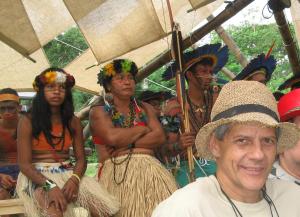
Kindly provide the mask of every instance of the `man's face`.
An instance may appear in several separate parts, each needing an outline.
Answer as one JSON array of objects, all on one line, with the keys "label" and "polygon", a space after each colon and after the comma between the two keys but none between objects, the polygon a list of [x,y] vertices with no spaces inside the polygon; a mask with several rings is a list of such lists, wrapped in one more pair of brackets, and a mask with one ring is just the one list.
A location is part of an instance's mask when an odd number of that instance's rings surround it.
[{"label": "man's face", "polygon": [[[203,65],[197,64],[194,70],[194,72],[191,77],[192,82],[194,79],[196,84],[201,84],[203,89],[209,89],[211,83],[213,78],[212,73],[213,75],[213,67],[209,65]],[[196,78],[198,80],[195,80]]]},{"label": "man's face", "polygon": [[[290,164],[295,165],[297,165],[298,169],[300,166],[300,139],[297,144],[292,148],[286,150],[281,154],[285,159],[285,160],[290,162]],[[300,129],[300,116],[298,116],[293,119],[293,121]]]},{"label": "man's face", "polygon": [[266,84],[267,82],[266,81],[266,77],[264,73],[258,73],[256,74],[255,74],[248,79],[248,80],[257,81],[261,83]]},{"label": "man's face", "polygon": [[126,98],[130,97],[134,95],[135,87],[135,81],[133,75],[129,73],[119,73],[121,74],[116,74],[112,79],[110,85],[110,91],[114,96],[116,95],[123,98],[125,97]]},{"label": "man's face", "polygon": [[246,124],[234,124],[231,128],[225,135],[223,141],[217,140],[214,136],[211,140],[210,147],[216,159],[217,165],[217,175],[223,185],[227,185],[224,187],[230,188],[238,193],[245,194],[245,192],[253,192],[260,191],[264,185],[276,156],[276,147],[277,141],[274,128],[269,128],[253,123]]},{"label": "man's face", "polygon": [[0,117],[4,119],[12,119],[17,117],[18,113],[20,110],[20,104],[15,101],[4,101],[0,102]]}]

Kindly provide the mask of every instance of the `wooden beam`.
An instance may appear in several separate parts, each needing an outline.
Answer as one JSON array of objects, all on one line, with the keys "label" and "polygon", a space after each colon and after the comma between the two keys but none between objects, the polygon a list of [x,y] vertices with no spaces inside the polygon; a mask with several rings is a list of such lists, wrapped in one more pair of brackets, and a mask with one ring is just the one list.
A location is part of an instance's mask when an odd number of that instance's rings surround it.
[{"label": "wooden beam", "polygon": [[[196,30],[188,37],[184,39],[183,44],[183,49],[187,48],[198,41],[206,35],[238,13],[241,10],[255,0],[237,0],[227,5],[227,7],[218,15],[208,23]],[[164,52],[154,60],[148,64],[140,70],[138,75],[137,76],[137,81],[140,81],[148,76],[153,72],[171,60],[171,55],[170,50],[168,50]]]},{"label": "wooden beam", "polygon": [[279,11],[274,12],[274,17],[278,26],[284,45],[287,51],[289,60],[292,70],[294,74],[300,74],[300,63],[298,54],[297,49],[296,43],[292,35],[283,10]]}]

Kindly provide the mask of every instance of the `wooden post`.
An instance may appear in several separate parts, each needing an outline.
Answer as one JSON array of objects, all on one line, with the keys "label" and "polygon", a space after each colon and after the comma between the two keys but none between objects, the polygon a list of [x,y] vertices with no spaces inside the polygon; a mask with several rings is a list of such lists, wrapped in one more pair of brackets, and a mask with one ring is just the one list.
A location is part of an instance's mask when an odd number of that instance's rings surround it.
[{"label": "wooden post", "polygon": [[[243,68],[247,66],[248,62],[249,63],[247,59],[243,54],[233,39],[230,35],[231,34],[227,33],[225,29],[220,25],[221,26],[216,27],[215,31],[216,31],[219,36],[224,42],[228,47],[229,49],[234,55],[238,61],[242,66]],[[212,15],[211,15],[206,19],[209,21],[213,20],[215,17]]]},{"label": "wooden post", "polygon": [[293,0],[291,1],[291,5],[290,12],[291,10],[292,19],[294,24],[296,36],[298,42],[299,48],[300,46],[300,1],[298,0]]},{"label": "wooden post", "polygon": [[[196,30],[188,37],[184,39],[183,44],[183,49],[187,48],[198,41],[206,35],[238,13],[241,10],[255,0],[237,0],[227,5],[229,6],[227,6],[222,12],[208,23]],[[140,81],[148,76],[153,72],[160,67],[164,65],[171,60],[171,57],[170,50],[166,50],[168,51],[163,52],[160,56],[142,68],[137,76],[137,81]]]},{"label": "wooden post", "polygon": [[274,17],[278,26],[280,32],[283,40],[284,45],[287,51],[289,60],[292,70],[294,74],[299,74],[300,72],[300,64],[299,57],[297,51],[296,43],[291,33],[284,13],[283,10],[279,10],[281,11],[274,11]]}]

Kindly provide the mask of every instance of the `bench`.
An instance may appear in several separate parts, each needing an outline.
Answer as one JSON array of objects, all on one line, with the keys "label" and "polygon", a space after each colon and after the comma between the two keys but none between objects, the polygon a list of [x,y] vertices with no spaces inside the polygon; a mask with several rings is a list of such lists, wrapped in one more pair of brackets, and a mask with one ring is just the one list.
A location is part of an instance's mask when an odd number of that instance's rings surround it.
[{"label": "bench", "polygon": [[19,214],[23,214],[25,210],[24,209],[23,202],[19,199],[10,199],[6,200],[0,200],[0,216],[2,215]]}]

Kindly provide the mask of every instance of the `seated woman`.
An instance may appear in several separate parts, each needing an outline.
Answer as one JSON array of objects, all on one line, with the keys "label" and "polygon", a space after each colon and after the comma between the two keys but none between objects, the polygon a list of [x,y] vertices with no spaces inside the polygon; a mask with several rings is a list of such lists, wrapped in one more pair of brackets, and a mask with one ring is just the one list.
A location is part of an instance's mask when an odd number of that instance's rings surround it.
[{"label": "seated woman", "polygon": [[10,197],[14,195],[15,190],[16,180],[19,172],[19,168],[17,164],[17,145],[16,138],[20,107],[19,101],[19,97],[17,93],[14,89],[9,88],[5,88],[0,91],[0,200],[12,198]]},{"label": "seated woman", "polygon": [[129,60],[123,59],[117,59],[103,67],[98,75],[98,83],[104,87],[105,91],[110,92],[113,98],[111,103],[106,102],[106,106],[94,106],[90,112],[90,118],[91,132],[97,145],[98,153],[100,157],[99,161],[102,165],[99,170],[99,180],[107,189],[111,193],[117,197],[121,203],[121,208],[116,216],[129,217],[147,217],[151,216],[153,209],[163,200],[171,195],[177,188],[175,180],[171,175],[154,156],[154,149],[165,143],[165,136],[162,128],[151,105],[145,103],[137,102],[133,97],[135,89],[135,76],[137,73],[137,67],[135,63]]},{"label": "seated woman", "polygon": [[[76,216],[76,211],[81,210],[88,211],[94,216],[108,216],[117,212],[120,204],[102,188],[94,179],[83,176],[86,169],[86,162],[84,152],[82,130],[81,124],[78,118],[74,116],[74,109],[72,99],[71,89],[75,83],[74,78],[63,70],[58,68],[49,68],[36,77],[33,84],[34,88],[37,92],[33,102],[31,113],[22,117],[18,127],[18,160],[21,172],[18,179],[17,190],[19,197],[23,200],[27,216],[33,217],[48,216],[60,216],[71,217]],[[76,162],[74,167],[69,161],[69,146],[73,146]],[[75,209],[75,206],[80,206],[85,209]],[[77,216],[87,216],[82,213]]]}]

